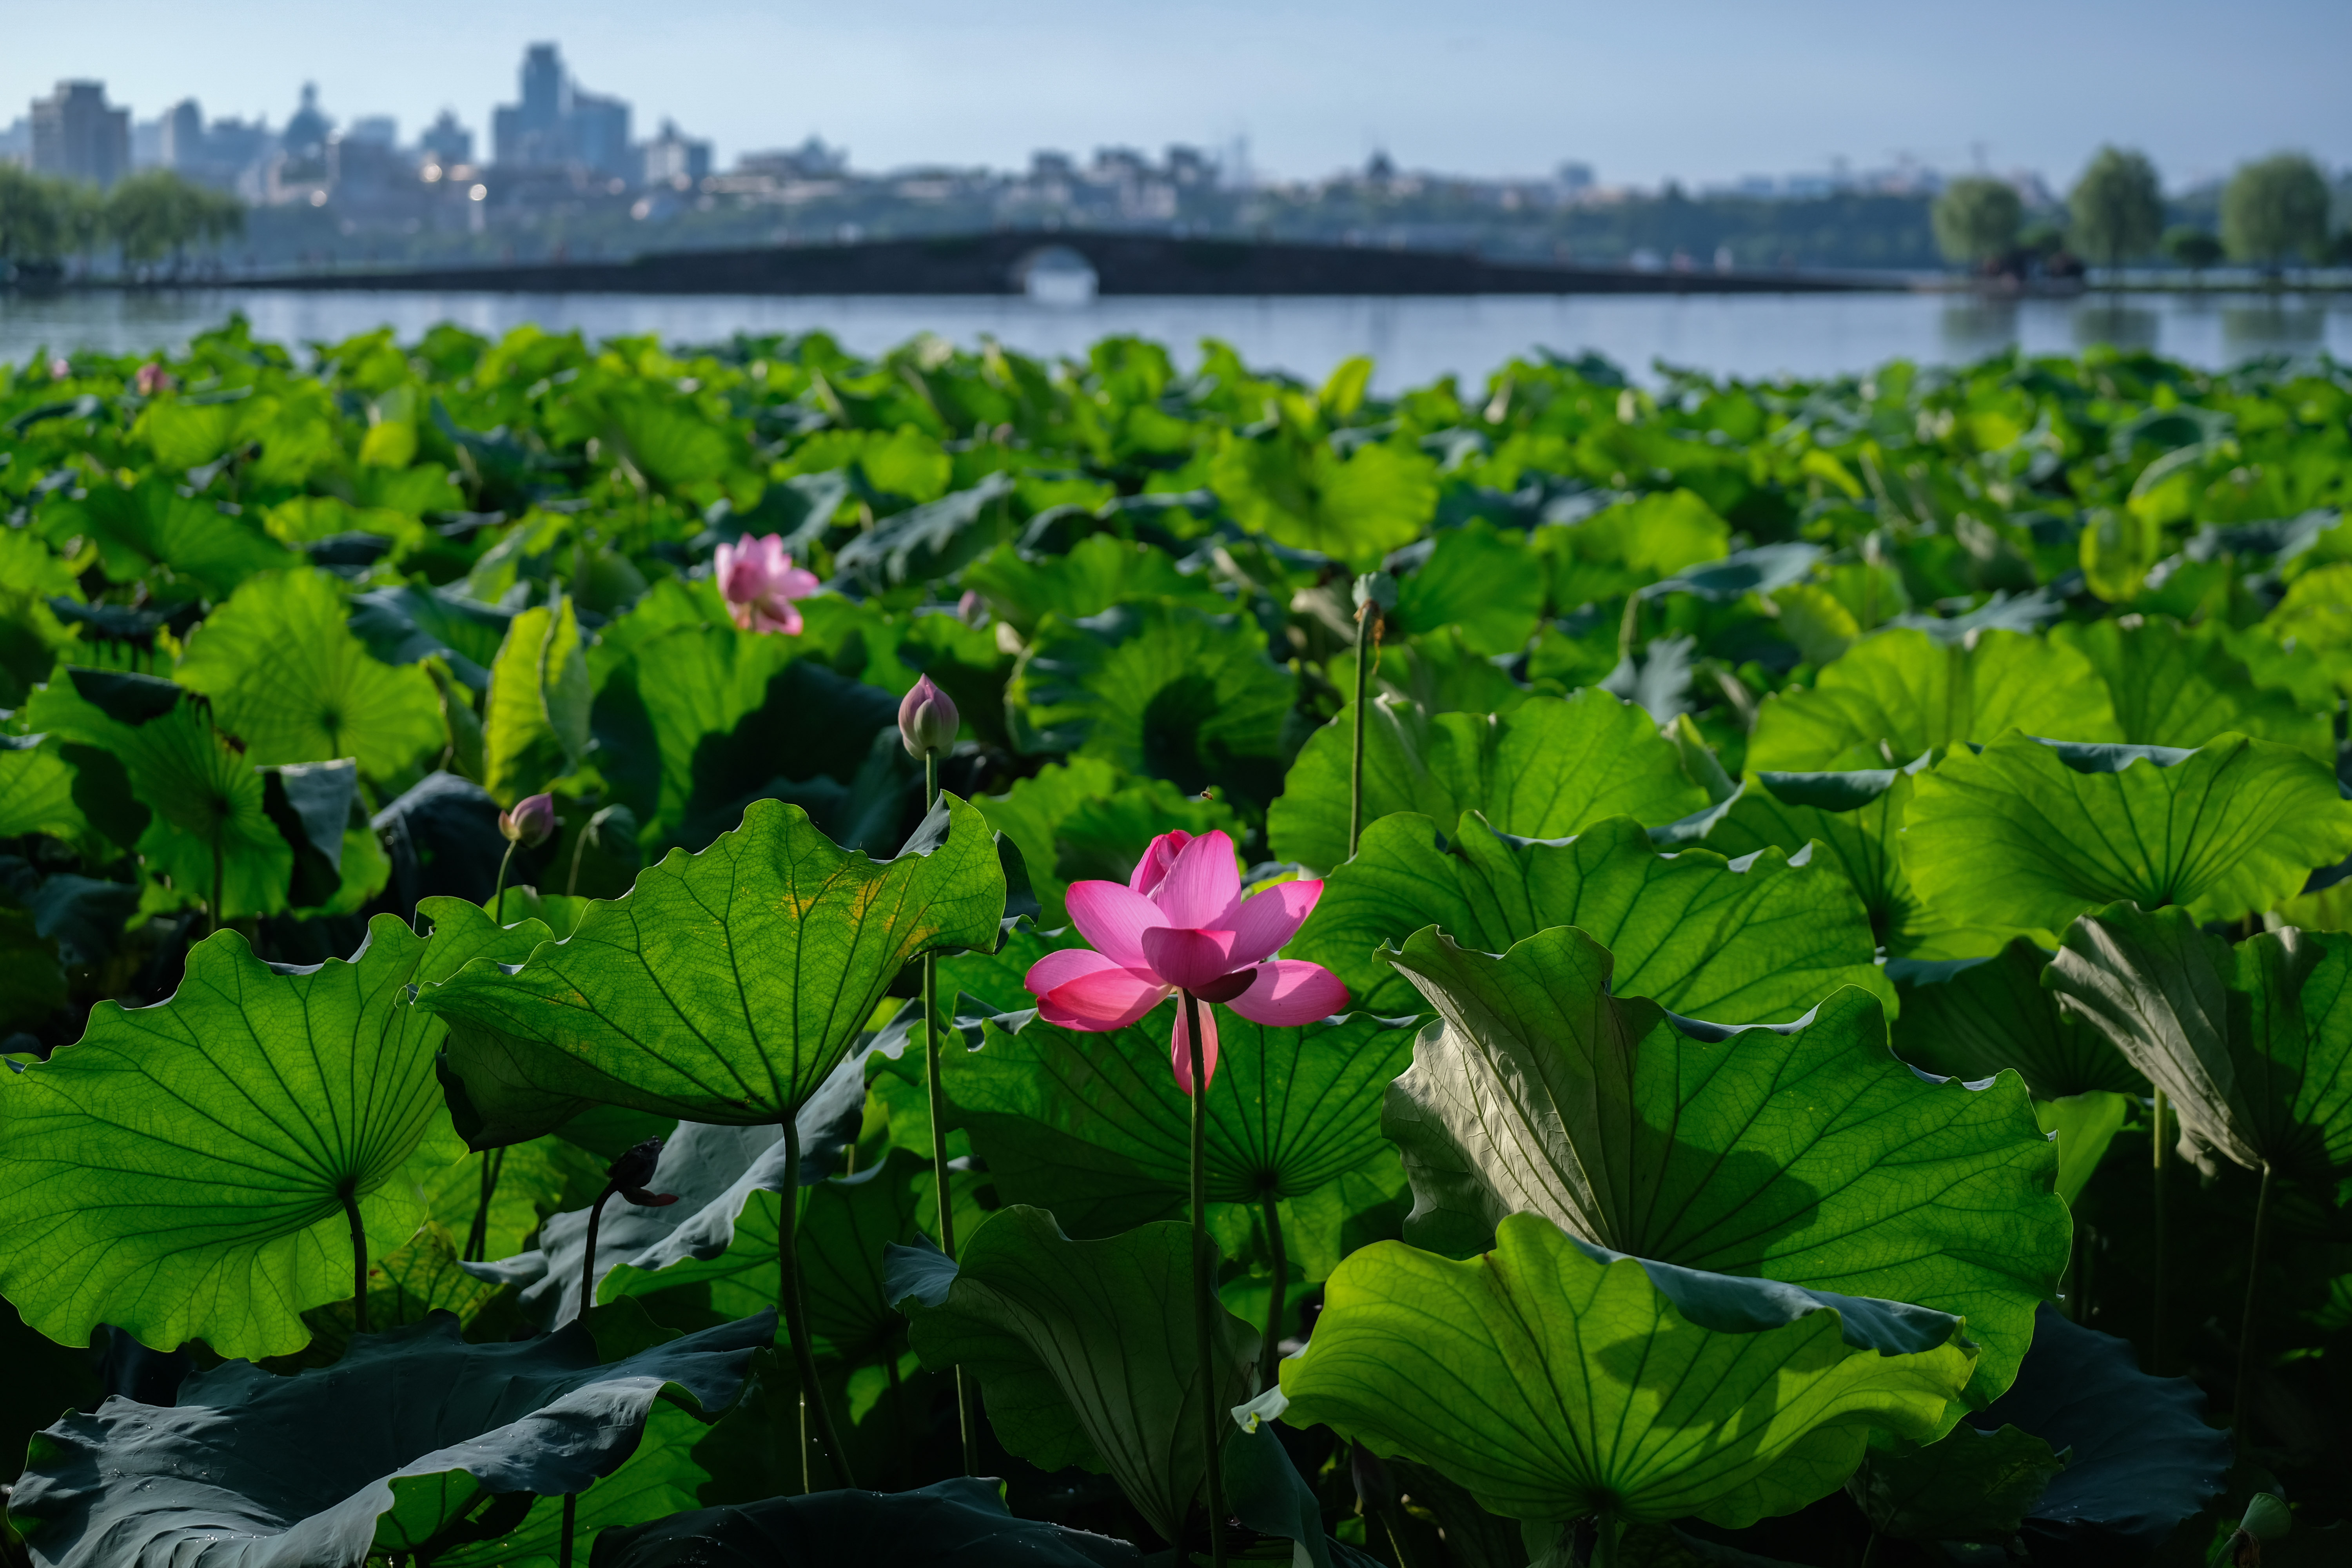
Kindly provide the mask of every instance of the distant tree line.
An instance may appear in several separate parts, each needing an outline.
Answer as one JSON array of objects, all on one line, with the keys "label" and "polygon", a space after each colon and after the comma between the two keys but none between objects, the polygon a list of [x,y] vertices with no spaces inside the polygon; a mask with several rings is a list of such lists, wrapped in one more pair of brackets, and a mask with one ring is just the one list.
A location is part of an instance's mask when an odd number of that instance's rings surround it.
[{"label": "distant tree line", "polygon": [[231,194],[190,182],[171,170],[151,169],[134,173],[103,191],[89,184],[37,174],[11,164],[0,164],[0,279],[10,269],[21,276],[54,271],[69,255],[89,259],[107,247],[114,248],[125,271],[153,268],[168,259],[174,273],[184,265],[188,252],[243,232],[245,205]]},{"label": "distant tree line", "polygon": [[2219,234],[2193,226],[2164,226],[2165,205],[2153,163],[2138,152],[2105,146],[2095,156],[2068,195],[2064,226],[2030,230],[2020,194],[2006,182],[1988,176],[1968,176],[1951,181],[1934,204],[1932,217],[1937,246],[1948,260],[1987,271],[2013,270],[2029,257],[2052,258],[2062,245],[2075,258],[2112,269],[2160,254],[2194,272],[2229,258],[2274,274],[2291,262],[2352,264],[2352,229],[2330,230],[2331,191],[2321,169],[2303,153],[2282,153],[2240,165],[2221,192]]}]

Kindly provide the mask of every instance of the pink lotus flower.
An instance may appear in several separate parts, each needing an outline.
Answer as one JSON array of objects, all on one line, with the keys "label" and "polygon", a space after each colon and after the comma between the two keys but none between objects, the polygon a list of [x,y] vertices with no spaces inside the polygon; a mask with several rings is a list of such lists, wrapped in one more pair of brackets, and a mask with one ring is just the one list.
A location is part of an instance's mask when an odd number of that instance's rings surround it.
[{"label": "pink lotus flower", "polygon": [[746,631],[798,635],[803,620],[792,601],[818,594],[822,584],[813,573],[794,567],[778,534],[719,545],[714,561],[715,576],[736,626]]},{"label": "pink lotus flower", "polygon": [[[1271,958],[1295,933],[1320,897],[1320,880],[1279,883],[1244,898],[1231,841],[1221,830],[1195,837],[1180,829],[1155,838],[1127,886],[1095,879],[1072,884],[1066,899],[1073,921],[1092,947],[1051,952],[1033,966],[1024,983],[1039,999],[1039,1014],[1050,1025],[1101,1033],[1134,1025],[1164,999],[1188,992],[1202,1003],[1203,1078],[1213,1080],[1218,1054],[1213,1004],[1225,1005],[1247,1019],[1271,1026],[1295,1026],[1327,1016],[1348,1005],[1348,991],[1334,974],[1316,963]],[[1185,1009],[1179,1000],[1171,1053],[1177,1082],[1188,1095],[1193,1092]]]},{"label": "pink lotus flower", "polygon": [[135,374],[134,383],[137,391],[141,395],[152,396],[174,385],[173,379],[160,363],[150,362],[140,366]]}]

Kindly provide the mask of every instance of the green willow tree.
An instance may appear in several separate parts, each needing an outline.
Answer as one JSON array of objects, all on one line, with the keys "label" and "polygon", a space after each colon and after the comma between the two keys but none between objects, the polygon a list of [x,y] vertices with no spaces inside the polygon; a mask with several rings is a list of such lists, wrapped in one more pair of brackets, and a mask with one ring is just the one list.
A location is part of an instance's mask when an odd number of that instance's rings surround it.
[{"label": "green willow tree", "polygon": [[1937,197],[1930,213],[1938,247],[1949,261],[1979,267],[1999,259],[2015,247],[2022,223],[2022,202],[2013,186],[1990,176],[1967,176],[1953,180]]},{"label": "green willow tree", "polygon": [[2157,246],[2162,228],[2163,208],[2159,180],[2154,165],[2143,153],[2109,145],[2101,147],[2068,195],[2072,237],[2075,250],[2105,266],[2112,274],[2126,260],[2146,255]]},{"label": "green willow tree", "polygon": [[243,229],[244,206],[235,196],[197,184],[165,168],[136,172],[116,184],[105,196],[103,216],[106,233],[118,245],[125,270],[171,258],[174,274],[180,270],[188,247],[217,241]]},{"label": "green willow tree", "polygon": [[2192,278],[2223,259],[2226,253],[2221,240],[2208,230],[2183,224],[2166,230],[2160,246],[2166,257],[2175,264],[2189,270]]},{"label": "green willow tree", "polygon": [[2221,237],[2231,258],[2275,273],[2295,254],[2314,258],[2326,241],[2330,199],[2327,183],[2314,161],[2302,153],[2282,153],[2241,165],[2224,189],[2221,203]]}]

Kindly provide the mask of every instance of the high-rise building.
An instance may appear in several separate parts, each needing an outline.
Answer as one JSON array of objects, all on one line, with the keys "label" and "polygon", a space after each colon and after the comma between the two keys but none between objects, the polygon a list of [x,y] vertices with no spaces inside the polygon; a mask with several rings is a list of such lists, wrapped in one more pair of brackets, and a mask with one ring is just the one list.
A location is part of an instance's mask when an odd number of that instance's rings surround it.
[{"label": "high-rise building", "polygon": [[162,121],[161,162],[164,166],[177,170],[188,170],[205,160],[203,121],[199,103],[194,98],[182,100],[165,111]]},{"label": "high-rise building", "polygon": [[574,167],[603,174],[626,176],[635,173],[629,137],[630,107],[625,100],[582,90],[564,68],[554,43],[530,45],[520,73],[520,102],[496,107],[491,129],[494,163],[506,167]]},{"label": "high-rise building", "polygon": [[130,111],[107,106],[102,83],[92,81],[60,81],[50,97],[32,100],[32,167],[37,172],[110,185],[130,170]]},{"label": "high-rise building", "polygon": [[430,161],[443,167],[472,164],[474,153],[474,140],[472,132],[460,124],[452,110],[444,109],[436,120],[418,138],[419,148]]},{"label": "high-rise building", "polygon": [[642,183],[648,186],[667,185],[681,189],[696,184],[709,175],[712,157],[711,142],[685,137],[672,121],[664,120],[659,134],[642,146]]}]

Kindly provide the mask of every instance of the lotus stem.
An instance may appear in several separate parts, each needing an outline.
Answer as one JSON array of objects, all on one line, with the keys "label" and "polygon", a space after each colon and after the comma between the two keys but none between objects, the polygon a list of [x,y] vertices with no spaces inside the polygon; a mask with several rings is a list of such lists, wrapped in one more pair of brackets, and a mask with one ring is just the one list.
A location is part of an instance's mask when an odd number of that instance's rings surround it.
[{"label": "lotus stem", "polygon": [[1272,1265],[1272,1290],[1259,1358],[1259,1390],[1270,1389],[1277,1382],[1282,1327],[1286,1320],[1286,1256],[1278,1211],[1278,1197],[1271,1183],[1263,1190],[1261,1201]]},{"label": "lotus stem", "polygon": [[495,1150],[484,1152],[482,1180],[477,1213],[470,1226],[463,1258],[467,1261],[485,1261],[487,1253],[487,1233],[490,1208],[501,1173],[505,1150],[502,1146]]},{"label": "lotus stem", "polygon": [[368,1260],[365,1234],[356,1197],[356,1180],[348,1177],[338,1189],[338,1194],[348,1219],[354,1255],[354,1288],[353,1307],[355,1333],[362,1334],[371,1332],[367,1300]]},{"label": "lotus stem", "polygon": [[1591,1563],[1593,1568],[1616,1568],[1620,1559],[1620,1544],[1623,1525],[1612,1512],[1595,1514],[1595,1536]]},{"label": "lotus stem", "polygon": [[[940,1246],[945,1258],[955,1258],[951,1185],[946,1145],[945,1110],[941,1073],[942,1041],[939,1026],[936,954],[923,955],[922,989],[927,1079]],[[959,1428],[965,1475],[978,1473],[978,1421],[964,1371],[960,1364],[954,1371]],[[936,805],[940,791],[938,758],[935,752],[924,756],[926,811]]]},{"label": "lotus stem", "polygon": [[1860,1568],[1874,1568],[1878,1554],[1882,1535],[1874,1526],[1861,1559]]},{"label": "lotus stem", "polygon": [[1377,655],[1377,627],[1381,615],[1378,605],[1368,598],[1357,610],[1356,664],[1350,786],[1350,805],[1348,854],[1352,860],[1357,852],[1362,826],[1366,703],[1370,668]]},{"label": "lotus stem", "polygon": [[559,1568],[572,1568],[578,1497],[576,1493],[566,1493],[562,1500],[562,1522],[558,1557]]},{"label": "lotus stem", "polygon": [[617,1190],[609,1183],[592,1206],[587,1228],[583,1265],[581,1300],[574,1322],[583,1324],[594,1302],[596,1286],[595,1258],[603,1208]]},{"label": "lotus stem", "polygon": [[2150,1373],[2162,1376],[2168,1364],[2166,1354],[2166,1294],[2167,1188],[2165,1121],[2166,1097],[2160,1087],[2154,1091],[2152,1116],[2153,1136],[2152,1159],[2153,1178],[2151,1318],[2149,1334]]},{"label": "lotus stem", "polygon": [[223,928],[222,913],[225,892],[225,853],[224,847],[225,825],[216,823],[214,837],[212,898],[207,910],[209,924],[208,936]]},{"label": "lotus stem", "polygon": [[2270,1161],[2263,1160],[2249,1259],[2249,1273],[2243,1306],[2233,1402],[2232,1426],[2241,1455],[2250,1447],[2251,1384],[2255,1363],[2256,1315],[2259,1279],[2271,1196],[2273,1168]]},{"label": "lotus stem", "polygon": [[1225,1568],[1226,1552],[1223,1527],[1224,1510],[1219,1441],[1223,1413],[1218,1409],[1218,1382],[1213,1355],[1213,1314],[1218,1309],[1207,1221],[1205,1188],[1206,1077],[1200,1003],[1190,990],[1181,993],[1187,1027],[1192,1088],[1190,1185],[1197,1351],[1202,1384],[1202,1434],[1211,1555],[1213,1568]]},{"label": "lotus stem", "polygon": [[488,908],[495,924],[502,923],[502,898],[517,842],[510,838],[502,858],[494,886],[494,890]]},{"label": "lotus stem", "polygon": [[[800,1185],[801,1147],[795,1118],[788,1113],[782,1121],[786,1154],[779,1220],[780,1302],[799,1373],[804,1407],[814,1411],[819,1437],[825,1447],[833,1473],[842,1487],[854,1489],[856,1484],[819,1383],[797,1260],[797,1201]],[[805,1465],[806,1442],[802,1448]]]}]

